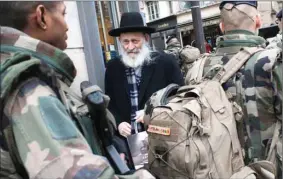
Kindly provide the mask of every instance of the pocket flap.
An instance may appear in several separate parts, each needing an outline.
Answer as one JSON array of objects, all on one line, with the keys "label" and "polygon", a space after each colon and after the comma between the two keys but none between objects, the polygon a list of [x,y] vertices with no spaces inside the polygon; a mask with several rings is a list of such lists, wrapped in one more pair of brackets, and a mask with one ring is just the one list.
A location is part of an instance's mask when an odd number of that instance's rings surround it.
[{"label": "pocket flap", "polygon": [[200,120],[201,118],[201,107],[197,100],[191,100],[183,106],[184,108],[190,111],[196,115]]}]

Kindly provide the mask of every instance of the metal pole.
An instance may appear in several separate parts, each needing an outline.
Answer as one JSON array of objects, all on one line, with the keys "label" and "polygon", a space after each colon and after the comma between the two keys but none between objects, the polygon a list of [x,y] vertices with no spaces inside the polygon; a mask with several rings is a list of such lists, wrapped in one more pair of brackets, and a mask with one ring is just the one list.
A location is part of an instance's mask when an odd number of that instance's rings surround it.
[{"label": "metal pole", "polygon": [[116,7],[117,9],[115,1],[110,1],[110,5],[109,3],[110,7],[109,10],[111,14],[111,16],[113,23],[114,26],[112,27],[117,28],[119,27],[119,22],[118,18],[119,19],[117,11]]},{"label": "metal pole", "polygon": [[[119,24],[117,14],[116,4],[115,1],[110,1],[108,5],[109,5],[108,7],[111,17],[112,24],[112,28],[118,28],[119,26]],[[115,47],[116,51],[120,52],[120,49],[118,45],[118,38],[114,38],[115,40],[114,39],[115,43]]]},{"label": "metal pole", "polygon": [[104,79],[105,69],[103,57],[102,52],[101,43],[99,33],[99,28],[97,18],[95,3],[94,1],[77,1],[78,13],[79,18],[80,22],[81,32],[82,30],[84,49],[86,62],[87,66],[87,70],[90,82],[97,85],[103,90],[104,90]]},{"label": "metal pole", "polygon": [[199,49],[201,53],[205,53],[205,49],[204,42],[205,42],[204,38],[204,34],[202,24],[201,11],[200,13],[199,1],[192,1],[190,2],[191,6],[191,9],[193,21],[193,25],[196,39],[196,47],[199,48]]},{"label": "metal pole", "polygon": [[182,36],[182,32],[180,30],[179,35],[180,39],[181,47],[183,47],[183,41]]},{"label": "metal pole", "polygon": [[129,5],[127,0],[126,2],[127,12],[129,12]]},{"label": "metal pole", "polygon": [[139,3],[139,1],[127,1],[128,9],[129,9],[128,12],[140,12]]},{"label": "metal pole", "polygon": [[104,20],[103,11],[101,3],[101,1],[98,1],[100,12],[102,26],[103,32],[104,41],[105,47],[105,51],[108,52],[109,51],[107,39],[106,33]]},{"label": "metal pole", "polygon": [[119,1],[114,1],[116,4],[116,10],[117,14],[118,24],[119,26],[119,21],[121,17],[120,8],[119,2],[120,3]]}]

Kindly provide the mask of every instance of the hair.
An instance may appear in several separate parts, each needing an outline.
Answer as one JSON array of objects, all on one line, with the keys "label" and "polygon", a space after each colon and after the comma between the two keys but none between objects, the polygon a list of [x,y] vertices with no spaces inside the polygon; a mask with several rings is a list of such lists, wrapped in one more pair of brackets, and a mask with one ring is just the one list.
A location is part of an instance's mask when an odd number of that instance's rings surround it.
[{"label": "hair", "polygon": [[63,2],[61,1],[29,1],[31,2],[23,1],[4,1],[0,2],[0,26],[6,26],[14,28],[22,31],[27,25],[28,23],[28,16],[32,13],[34,12],[38,5],[43,5],[47,10],[51,10],[50,11],[54,9],[58,3]]},{"label": "hair", "polygon": [[242,4],[235,6],[233,4],[229,3],[227,3],[221,11],[221,21],[223,22],[224,26],[224,30],[227,31],[237,29],[247,30],[251,30],[254,29],[256,21],[256,16],[259,15],[259,14],[256,8],[245,4]]}]

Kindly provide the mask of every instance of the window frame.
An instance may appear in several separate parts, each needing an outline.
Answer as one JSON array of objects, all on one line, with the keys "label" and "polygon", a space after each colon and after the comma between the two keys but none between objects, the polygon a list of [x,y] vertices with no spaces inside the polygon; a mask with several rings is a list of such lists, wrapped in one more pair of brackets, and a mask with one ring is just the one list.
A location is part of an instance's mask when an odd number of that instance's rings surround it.
[{"label": "window frame", "polygon": [[159,13],[159,6],[158,1],[148,1],[147,3],[146,1],[148,13],[149,19],[149,21],[153,21],[154,20],[159,19],[160,14]]}]

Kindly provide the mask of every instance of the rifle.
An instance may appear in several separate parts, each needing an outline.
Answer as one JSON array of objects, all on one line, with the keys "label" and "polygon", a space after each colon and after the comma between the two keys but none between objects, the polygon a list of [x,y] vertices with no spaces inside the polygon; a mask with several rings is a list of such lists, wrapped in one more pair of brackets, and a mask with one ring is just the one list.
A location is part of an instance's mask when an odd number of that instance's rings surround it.
[{"label": "rifle", "polygon": [[103,149],[106,155],[106,156],[112,165],[115,170],[117,170],[122,174],[124,174],[130,171],[125,162],[121,159],[119,154],[114,146],[112,142],[112,135],[110,129],[110,125],[107,116],[107,107],[105,99],[103,94],[101,90],[98,86],[94,86],[89,82],[87,81],[83,81],[80,86],[83,98],[86,103],[89,110],[89,113],[93,122],[94,128],[97,132],[98,137],[101,141],[103,145]]}]

